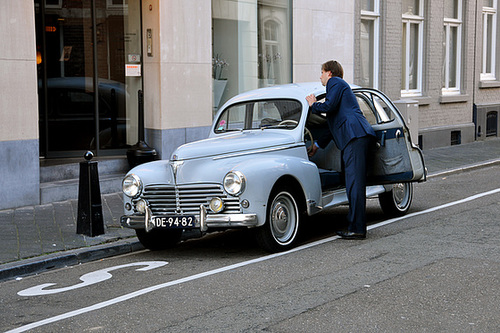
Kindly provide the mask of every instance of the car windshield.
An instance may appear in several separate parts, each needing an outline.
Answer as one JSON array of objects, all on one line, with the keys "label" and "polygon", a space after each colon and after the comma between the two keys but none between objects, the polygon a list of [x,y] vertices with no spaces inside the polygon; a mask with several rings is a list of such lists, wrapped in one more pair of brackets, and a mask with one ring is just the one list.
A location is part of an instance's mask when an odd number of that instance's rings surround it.
[{"label": "car windshield", "polygon": [[295,100],[280,99],[274,100],[251,101],[233,105],[225,109],[220,116],[214,129],[215,133],[222,133],[230,131],[255,129],[270,128],[276,128],[289,130],[296,128],[300,120],[302,106],[300,102]]}]

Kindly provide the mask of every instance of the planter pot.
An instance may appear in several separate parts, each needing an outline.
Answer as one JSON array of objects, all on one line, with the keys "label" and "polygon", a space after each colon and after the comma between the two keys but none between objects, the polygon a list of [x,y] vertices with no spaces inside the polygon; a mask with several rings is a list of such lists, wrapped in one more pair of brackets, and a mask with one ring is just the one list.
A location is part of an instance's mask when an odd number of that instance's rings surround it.
[{"label": "planter pot", "polygon": [[218,108],[227,83],[227,80],[220,80],[214,79],[213,82],[213,106],[214,108]]}]

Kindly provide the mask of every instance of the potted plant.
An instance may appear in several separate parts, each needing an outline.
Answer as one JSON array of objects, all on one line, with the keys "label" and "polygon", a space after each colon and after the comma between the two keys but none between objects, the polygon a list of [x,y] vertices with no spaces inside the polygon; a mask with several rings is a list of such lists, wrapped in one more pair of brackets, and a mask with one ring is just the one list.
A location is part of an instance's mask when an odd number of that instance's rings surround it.
[{"label": "potted plant", "polygon": [[227,84],[227,79],[222,78],[222,73],[224,69],[229,64],[217,54],[212,60],[213,90],[214,97],[213,100],[213,107],[216,108],[219,106],[223,93]]}]

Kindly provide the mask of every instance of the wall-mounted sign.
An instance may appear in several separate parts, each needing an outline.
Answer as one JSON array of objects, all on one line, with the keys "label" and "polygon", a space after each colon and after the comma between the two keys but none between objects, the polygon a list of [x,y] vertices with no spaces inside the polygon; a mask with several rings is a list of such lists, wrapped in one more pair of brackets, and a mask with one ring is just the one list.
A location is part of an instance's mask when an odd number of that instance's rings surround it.
[{"label": "wall-mounted sign", "polygon": [[138,54],[128,54],[128,63],[140,63],[140,55]]},{"label": "wall-mounted sign", "polygon": [[141,65],[139,64],[126,64],[125,67],[125,74],[126,76],[139,77],[141,76]]},{"label": "wall-mounted sign", "polygon": [[153,56],[152,39],[152,29],[147,29],[146,37],[147,41],[147,54],[150,58],[151,57]]}]

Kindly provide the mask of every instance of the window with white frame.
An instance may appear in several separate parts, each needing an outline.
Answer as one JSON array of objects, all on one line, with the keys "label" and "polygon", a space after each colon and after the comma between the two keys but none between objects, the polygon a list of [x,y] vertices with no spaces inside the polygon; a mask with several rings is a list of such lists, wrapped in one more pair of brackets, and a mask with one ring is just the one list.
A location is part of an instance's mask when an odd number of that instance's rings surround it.
[{"label": "window with white frame", "polygon": [[402,26],[403,30],[402,39],[402,78],[401,96],[422,96],[422,90],[423,44],[424,17],[423,15],[424,9],[424,0],[402,0]]},{"label": "window with white frame", "polygon": [[461,58],[462,36],[462,4],[463,0],[445,0],[444,17],[443,68],[443,73],[442,94],[460,94],[461,76]]},{"label": "window with white frame", "polygon": [[62,8],[62,0],[45,0],[45,7],[47,8],[51,8],[58,9]]},{"label": "window with white frame", "polygon": [[481,80],[496,80],[496,73],[495,75],[496,68],[495,64],[496,54],[496,43],[497,35],[496,31],[497,19],[497,12],[498,0],[483,0],[482,16],[483,20],[483,40],[482,57]]},{"label": "window with white frame", "polygon": [[378,88],[379,64],[379,26],[380,14],[379,10],[380,0],[362,0],[361,16],[360,39],[360,60],[361,86]]},{"label": "window with white frame", "polygon": [[128,6],[128,0],[107,0],[107,8],[110,9],[117,8],[115,9],[120,9],[127,8]]}]

